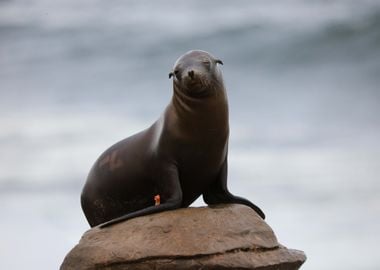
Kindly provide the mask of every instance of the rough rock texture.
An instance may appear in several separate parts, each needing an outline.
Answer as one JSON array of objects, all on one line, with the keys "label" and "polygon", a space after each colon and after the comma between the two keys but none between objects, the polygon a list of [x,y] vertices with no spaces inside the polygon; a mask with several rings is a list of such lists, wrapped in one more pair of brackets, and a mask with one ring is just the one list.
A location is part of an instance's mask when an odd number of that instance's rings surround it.
[{"label": "rough rock texture", "polygon": [[188,208],[165,212],[133,219],[102,229],[96,227],[86,232],[78,245],[74,247],[66,257],[60,269],[65,270],[88,270],[92,269],[113,270],[125,270],[129,269],[140,270],[157,269],[161,270],[182,269],[239,269],[282,270],[299,269],[306,258],[302,251],[287,249],[279,244],[271,228],[251,209],[242,205],[220,205],[213,207]]}]

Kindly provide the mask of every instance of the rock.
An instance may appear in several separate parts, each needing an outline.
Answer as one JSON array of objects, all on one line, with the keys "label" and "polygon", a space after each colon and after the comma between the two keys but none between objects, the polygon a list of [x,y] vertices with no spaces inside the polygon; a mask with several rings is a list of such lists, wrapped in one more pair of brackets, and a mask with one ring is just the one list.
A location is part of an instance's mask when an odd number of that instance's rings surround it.
[{"label": "rock", "polygon": [[236,269],[285,270],[298,269],[306,259],[305,254],[301,251],[288,249],[279,244],[271,228],[251,209],[242,205],[219,205],[214,207],[185,208],[136,218],[102,229],[96,227],[91,229],[84,234],[78,245],[73,248],[66,257],[60,269],[65,270],[125,270],[129,269],[140,270],[157,269],[161,270],[182,269]]}]

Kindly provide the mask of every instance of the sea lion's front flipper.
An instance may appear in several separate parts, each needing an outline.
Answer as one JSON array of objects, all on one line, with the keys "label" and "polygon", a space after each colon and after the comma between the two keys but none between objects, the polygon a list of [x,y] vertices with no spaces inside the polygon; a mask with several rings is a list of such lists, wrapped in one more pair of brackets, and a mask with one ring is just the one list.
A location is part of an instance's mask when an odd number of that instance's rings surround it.
[{"label": "sea lion's front flipper", "polygon": [[[162,173],[158,173],[158,175],[161,175],[162,179],[158,179],[161,187],[161,193],[153,197],[152,196],[152,201],[155,200],[155,205],[150,206],[134,212],[130,213],[124,215],[103,223],[99,225],[100,229],[126,220],[137,217],[151,214],[161,212],[168,210],[172,210],[180,208],[182,201],[182,191],[179,180],[178,175],[178,171],[176,167],[172,166],[168,166]],[[159,197],[159,203],[156,202]]]},{"label": "sea lion's front flipper", "polygon": [[232,194],[228,191],[227,184],[227,156],[226,158],[217,179],[206,192],[203,193],[203,198],[206,204],[214,204],[233,203],[246,205],[252,208],[261,218],[265,219],[265,215],[261,209],[257,206],[248,200],[244,198],[236,196]]}]

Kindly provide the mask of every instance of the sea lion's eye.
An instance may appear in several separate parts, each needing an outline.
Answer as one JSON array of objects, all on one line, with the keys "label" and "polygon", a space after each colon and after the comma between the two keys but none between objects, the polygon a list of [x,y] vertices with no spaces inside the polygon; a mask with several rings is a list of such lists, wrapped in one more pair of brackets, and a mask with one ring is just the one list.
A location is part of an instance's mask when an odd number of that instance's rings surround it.
[{"label": "sea lion's eye", "polygon": [[210,70],[211,66],[211,65],[210,61],[207,60],[202,62],[204,66],[205,66],[207,70]]},{"label": "sea lion's eye", "polygon": [[218,59],[214,62],[221,65],[223,65],[223,64],[222,60]]}]

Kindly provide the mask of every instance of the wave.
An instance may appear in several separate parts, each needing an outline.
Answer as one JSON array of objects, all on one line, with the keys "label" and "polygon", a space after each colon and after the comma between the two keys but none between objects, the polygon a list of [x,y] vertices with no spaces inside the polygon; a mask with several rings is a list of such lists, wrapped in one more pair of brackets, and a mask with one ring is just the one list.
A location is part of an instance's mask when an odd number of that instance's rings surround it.
[{"label": "wave", "polygon": [[[108,7],[103,17],[98,14],[104,10],[103,3],[98,1],[96,6],[85,1],[84,5],[91,5],[90,12],[78,8],[73,1],[63,5],[52,4],[46,8],[54,14],[40,14],[46,2],[39,0],[34,8],[28,11],[25,16],[15,16],[25,9],[24,4],[8,2],[1,7],[6,11],[0,12],[0,32],[6,40],[5,48],[12,48],[15,42],[20,45],[25,43],[45,49],[31,53],[34,49],[21,47],[27,54],[25,58],[41,54],[41,58],[32,58],[40,61],[57,57],[61,60],[93,61],[94,59],[111,60],[116,64],[121,57],[137,64],[145,64],[144,59],[154,60],[171,59],[189,49],[198,48],[208,50],[224,57],[226,61],[242,65],[276,68],[292,65],[300,66],[337,62],[370,61],[379,63],[380,19],[380,5],[366,0],[360,6],[362,10],[357,12],[357,3],[338,0],[329,5],[323,1],[314,1],[310,3],[303,1],[286,1],[280,4],[270,1],[266,3],[248,1],[241,5],[231,5],[227,1],[208,3],[216,9],[209,12],[202,9],[201,1],[196,1],[190,5],[185,4],[172,6],[172,0],[157,4],[147,2],[121,3]],[[153,16],[151,12],[156,10],[158,5],[162,5],[163,12]]]},{"label": "wave", "polygon": [[[223,52],[228,55],[230,61],[236,63],[263,67],[267,66],[271,68],[279,69],[283,69],[284,65],[289,66],[297,66],[318,65],[350,63],[354,62],[356,66],[361,64],[371,62],[376,66],[372,68],[380,68],[380,23],[380,9],[355,20],[335,21],[331,21],[317,28],[307,29],[285,29],[269,25],[255,23],[242,26],[238,28],[223,29],[211,35],[205,35],[198,38],[201,40],[206,40],[206,46],[212,48],[216,48],[220,47]],[[232,52],[231,44],[233,48]]]}]

